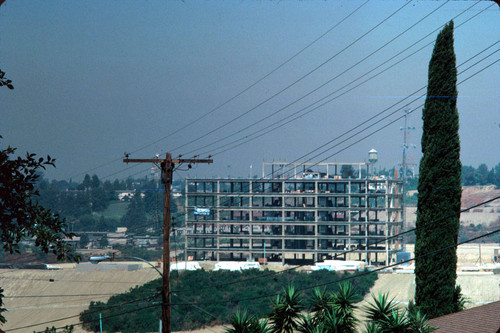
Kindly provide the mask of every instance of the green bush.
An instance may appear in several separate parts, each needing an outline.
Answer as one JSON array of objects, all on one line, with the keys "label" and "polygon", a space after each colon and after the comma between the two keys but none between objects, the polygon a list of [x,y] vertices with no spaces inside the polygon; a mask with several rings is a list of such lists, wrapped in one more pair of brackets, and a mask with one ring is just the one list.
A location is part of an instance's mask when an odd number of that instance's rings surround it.
[{"label": "green bush", "polygon": [[[317,271],[310,273],[289,271],[277,274],[267,270],[262,271],[252,270],[242,272],[197,270],[199,271],[171,272],[171,309],[172,327],[174,331],[195,329],[205,326],[227,323],[238,308],[244,308],[257,317],[262,318],[271,312],[271,299],[285,287],[291,283],[299,287],[298,291],[308,297],[312,294],[310,289],[319,284],[330,283],[326,285],[327,290],[338,291],[337,279],[353,276],[351,275],[325,271]],[[112,296],[107,303],[97,302],[90,305],[88,310],[81,313],[80,318],[85,329],[96,332],[99,328],[99,311],[102,315],[103,321],[103,331],[108,332],[149,332],[157,330],[158,322],[161,317],[161,294],[161,280],[159,279],[131,289],[128,293]],[[366,295],[378,276],[374,273],[350,279],[351,284],[360,295]],[[310,298],[305,298],[304,306],[310,306]]]}]

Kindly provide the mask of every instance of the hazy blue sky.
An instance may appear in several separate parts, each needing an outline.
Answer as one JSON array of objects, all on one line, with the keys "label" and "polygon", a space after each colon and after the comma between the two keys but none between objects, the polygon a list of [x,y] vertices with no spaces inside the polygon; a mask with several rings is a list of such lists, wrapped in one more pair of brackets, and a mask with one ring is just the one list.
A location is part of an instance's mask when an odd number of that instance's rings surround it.
[{"label": "hazy blue sky", "polygon": [[[262,161],[299,161],[364,162],[371,147],[379,151],[379,166],[389,168],[401,162],[402,119],[343,151],[349,145],[404,114],[405,105],[414,100],[406,109],[413,111],[408,117],[409,126],[415,126],[407,141],[418,146],[409,151],[409,160],[418,163],[420,156],[421,117],[422,91],[384,113],[396,112],[377,125],[334,147],[338,140],[311,155],[306,154],[412,94],[427,84],[427,68],[438,29],[455,16],[455,51],[459,65],[488,47],[492,47],[458,68],[459,73],[477,63],[458,77],[458,83],[499,59],[500,51],[482,60],[500,47],[500,15],[499,6],[490,1],[378,1],[297,1],[68,1],[7,1],[0,8],[0,67],[14,83],[16,90],[0,89],[1,109],[0,134],[5,138],[0,143],[42,155],[49,154],[57,159],[57,168],[46,172],[47,178],[80,180],[86,172],[108,179],[146,176],[149,165],[128,166],[121,162],[124,152],[133,152],[133,158],[147,158],[170,151],[175,156],[214,155],[214,164],[197,166],[181,176],[248,176],[252,165],[253,174],[260,174]],[[500,103],[499,88],[500,66],[498,62],[457,87],[463,164],[476,166],[484,162],[490,167],[500,162]],[[337,24],[361,5],[358,11],[265,79],[227,103],[232,98],[275,69]],[[259,130],[293,114],[301,117],[269,133],[247,142]],[[426,47],[344,95],[340,94],[385,69],[429,43]],[[336,99],[310,112],[311,105],[329,94]],[[369,55],[436,9],[434,13],[374,54]],[[358,39],[403,6],[393,17]],[[386,64],[372,70],[392,57]]]}]

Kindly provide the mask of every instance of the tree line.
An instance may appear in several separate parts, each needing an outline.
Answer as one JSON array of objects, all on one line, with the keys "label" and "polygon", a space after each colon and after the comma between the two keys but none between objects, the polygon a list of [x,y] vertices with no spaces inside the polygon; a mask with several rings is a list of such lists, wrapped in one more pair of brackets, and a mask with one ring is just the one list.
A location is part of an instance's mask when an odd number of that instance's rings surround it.
[{"label": "tree line", "polygon": [[463,185],[467,186],[476,185],[494,185],[498,188],[500,188],[500,163],[490,169],[488,169],[487,165],[483,163],[476,168],[469,166],[462,166],[462,176],[461,180]]},{"label": "tree line", "polygon": [[[42,179],[37,184],[39,193],[38,202],[45,207],[49,208],[67,220],[69,227],[73,232],[84,231],[115,231],[117,226],[133,228],[138,231],[145,230],[147,226],[153,226],[161,219],[162,213],[164,192],[160,184],[155,180],[146,178],[136,179],[130,178],[123,180],[101,181],[97,175],[91,176],[87,174],[81,183],[70,181],[62,181]],[[119,200],[118,194],[127,191],[128,195]],[[177,213],[176,201],[173,200],[172,212]],[[113,214],[106,211],[114,206]],[[144,226],[144,228],[137,228],[137,226]]]}]

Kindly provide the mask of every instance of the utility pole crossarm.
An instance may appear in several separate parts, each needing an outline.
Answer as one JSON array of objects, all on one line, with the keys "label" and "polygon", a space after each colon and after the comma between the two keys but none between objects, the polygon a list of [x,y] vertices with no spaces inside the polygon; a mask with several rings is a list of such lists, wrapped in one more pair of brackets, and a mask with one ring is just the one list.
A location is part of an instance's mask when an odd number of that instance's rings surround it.
[{"label": "utility pole crossarm", "polygon": [[[122,160],[125,163],[163,163],[167,161],[166,159],[129,159],[127,158]],[[170,161],[173,163],[213,163],[213,159],[171,159]]]},{"label": "utility pole crossarm", "polygon": [[213,161],[212,159],[172,159],[172,162],[175,163],[210,163],[208,164],[213,163]]}]

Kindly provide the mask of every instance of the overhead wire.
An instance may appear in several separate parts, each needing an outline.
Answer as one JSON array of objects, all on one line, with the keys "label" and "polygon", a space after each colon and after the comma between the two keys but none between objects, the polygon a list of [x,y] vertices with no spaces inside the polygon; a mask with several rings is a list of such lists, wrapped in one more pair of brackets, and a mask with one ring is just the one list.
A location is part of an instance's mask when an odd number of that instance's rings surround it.
[{"label": "overhead wire", "polygon": [[[357,79],[352,81],[348,84],[321,99],[320,101],[328,97],[346,87],[365,75],[375,70],[386,63],[405,51],[414,45],[418,43],[441,28],[443,25],[441,26],[425,36],[402,51],[381,64],[362,76]],[[367,80],[366,80],[354,87],[348,90],[350,91],[362,84],[363,84],[370,80],[379,75],[383,72],[391,68],[395,65],[398,64],[405,59],[426,47],[427,46],[432,44],[432,42],[414,52],[405,58],[399,61],[395,64],[378,73]],[[456,26],[457,28],[474,18],[478,15],[492,6],[492,4],[479,12],[464,22]],[[480,2],[476,2],[460,13],[452,18],[452,20],[457,18],[462,15]],[[418,23],[427,17],[446,4],[446,2],[440,6],[427,15],[409,28],[406,31],[412,28]],[[264,135],[276,129],[285,125],[284,123],[282,126],[279,126],[271,130],[265,132]],[[220,154],[231,149],[226,149],[222,151],[215,154]],[[232,149],[243,144],[242,142],[236,146],[231,148]],[[398,37],[402,34],[401,32],[398,36],[394,37],[391,41]],[[300,118],[300,115],[292,120],[296,120]],[[110,175],[111,176],[121,172],[119,171]],[[319,101],[307,106],[310,107]],[[308,113],[313,112],[316,108],[308,112],[307,112]],[[235,141],[239,141],[246,138],[246,137],[237,140]],[[325,105],[326,103],[324,103],[317,107]],[[254,126],[251,123],[248,127]],[[252,140],[248,140],[243,143],[246,143]],[[301,111],[300,109],[298,112],[294,113],[294,115]],[[348,92],[345,92],[340,95],[343,95]],[[261,120],[256,123],[262,122],[262,118]],[[238,132],[233,134],[241,133],[241,131]],[[328,103],[334,99],[332,99],[327,102]],[[223,140],[223,139],[216,141],[217,142]],[[143,172],[145,171],[141,171],[136,174]],[[285,107],[286,109],[290,104]],[[339,98],[339,96],[333,98]],[[283,119],[291,117],[289,116]],[[254,141],[257,138],[253,138]],[[275,124],[279,122],[278,120]],[[202,154],[209,153],[207,152]],[[288,123],[292,121],[286,122]],[[267,128],[271,126],[267,126]]]},{"label": "overhead wire", "polygon": [[133,283],[140,284],[146,282],[144,281],[113,281],[91,280],[72,280],[74,279],[69,280],[65,279],[49,278],[21,278],[13,276],[9,276],[7,277],[0,277],[0,280],[12,280],[35,281],[43,281],[51,283],[60,282],[83,283],[93,283],[116,284],[135,284]]},{"label": "overhead wire", "polygon": [[[311,159],[319,156],[327,151],[332,149],[362,133],[391,116],[400,111],[405,107],[425,96],[425,94],[416,98],[407,104],[394,111],[373,123],[369,125],[355,133],[338,143],[331,147],[327,148],[321,152],[309,158]],[[326,160],[342,152],[369,137],[379,132],[387,127],[404,118],[406,116],[403,115],[393,120],[384,126],[365,136],[353,143],[331,155],[321,160],[321,162]],[[465,79],[457,83],[457,86],[465,82],[471,78],[476,75],[495,64],[498,60],[493,63],[487,66]],[[327,145],[351,132],[352,131],[347,131],[326,143],[319,147],[322,148]],[[412,113],[416,110],[425,105],[422,103],[411,110],[408,114]],[[352,129],[356,129],[367,122],[363,122],[362,124],[355,127]],[[418,90],[419,91],[426,88],[426,86]],[[291,169],[282,173],[284,174],[290,171]],[[280,172],[280,168],[277,169],[276,172]],[[314,151],[318,150],[320,148],[316,148]],[[494,52],[495,54],[498,50]],[[472,65],[475,66],[476,64]]]},{"label": "overhead wire", "polygon": [[[369,55],[364,58],[353,65],[349,68],[323,84],[307,94],[296,100],[286,106],[258,121],[251,124],[247,124],[245,130],[246,130],[266,120],[276,114],[282,111],[306,97],[345,73],[367,59],[372,55],[388,45],[393,41],[398,38],[441,8],[451,0],[449,0],[444,3],[438,7],[433,10],[408,28],[394,37]],[[387,17],[381,22],[362,35],[356,40],[348,45],[317,67],[312,71],[301,77],[299,80],[301,80],[312,73],[337,56],[346,50],[367,35],[402,9],[406,5],[404,5]],[[205,148],[218,142],[224,140],[229,137],[233,136],[241,132],[242,130],[237,132],[218,140],[214,143],[209,144],[197,149]],[[272,98],[272,96],[250,110],[245,113],[247,113],[252,111]],[[233,119],[225,124],[220,126],[215,130],[211,131],[210,134],[232,122],[238,118]],[[410,46],[407,49],[411,47],[436,31],[440,29],[438,28]],[[454,17],[454,18],[458,17],[477,4],[478,3],[474,3],[474,4]],[[299,81],[295,81],[294,83],[283,89],[278,93],[274,95],[276,96],[290,87],[297,83]],[[198,140],[193,140],[188,143],[184,144],[173,149],[174,150],[180,148],[193,142]],[[105,177],[105,179],[122,172],[122,171],[117,171]],[[372,71],[381,66],[395,57],[399,54],[391,58],[374,69]],[[145,171],[143,169],[135,174],[139,174]],[[407,51],[405,50],[401,51],[400,53]],[[325,99],[332,94],[327,95]],[[182,154],[186,155],[191,152]],[[203,153],[199,156],[206,154],[207,153]],[[228,150],[227,148],[224,152]],[[123,171],[128,170],[128,168]],[[311,104],[314,105],[315,103]],[[264,133],[267,134],[268,132]]]},{"label": "overhead wire", "polygon": [[250,85],[232,97],[195,120],[190,122],[166,136],[163,137],[134,151],[134,153],[144,149],[163,140],[176,134],[188,127],[200,121],[208,116],[231,102],[235,99],[243,94],[283,67],[321,39],[354,14],[369,2],[371,0],[367,0],[353,11],[346,16],[340,21],[321,35],[308,44],[300,50],[271,71],[266,74]]},{"label": "overhead wire", "polygon": [[[494,62],[493,64],[489,64],[491,65],[484,68],[483,69],[483,70],[487,68],[488,67],[489,67],[495,63],[499,61]],[[479,72],[475,73],[476,74]],[[401,119],[400,117],[399,119]],[[482,71],[482,70],[481,69],[481,71]],[[470,77],[469,76],[469,78],[470,78]]]},{"label": "overhead wire", "polygon": [[[427,86],[423,86],[423,87],[417,90],[413,93],[387,108],[366,120],[360,124],[349,130],[337,137],[320,146],[312,151],[300,157],[296,161],[322,148],[336,140],[374,119],[378,116],[404,101],[425,88]],[[463,65],[482,53],[489,49],[498,43],[499,40],[476,54],[461,64],[457,66],[457,68]],[[456,27],[461,26],[475,17],[480,14],[491,6],[489,6],[468,19]],[[461,15],[469,9],[475,5],[468,7],[468,9],[455,16],[454,19]],[[406,104],[405,106],[409,105],[425,95],[423,95],[412,101]],[[465,70],[460,73],[461,74],[473,66],[471,66]],[[443,26],[433,31],[432,33],[440,29]],[[417,41],[417,42],[421,41],[423,38]],[[481,60],[483,60],[488,57],[486,57]],[[381,120],[388,118],[386,117]],[[424,38],[428,36],[427,34]],[[391,115],[395,113],[394,111]],[[285,174],[286,172],[281,173]],[[496,53],[498,51],[492,53]],[[346,141],[344,140],[342,143]],[[492,54],[488,55],[491,56]],[[396,110],[399,111],[400,109]],[[353,136],[349,137],[352,138]]]},{"label": "overhead wire", "polygon": [[[453,246],[454,247],[464,243],[472,241],[486,236],[491,235],[499,231],[500,231],[500,230],[496,230],[494,231],[475,238],[465,241]],[[466,79],[461,82],[463,82],[467,80],[488,68],[499,61],[500,61],[500,59],[496,61],[483,68],[479,71],[470,76]],[[386,269],[384,268],[395,266],[396,264],[395,265],[390,265],[386,267],[380,268],[381,269]],[[200,303],[188,303],[189,305],[198,304],[202,304]],[[416,258],[412,259],[410,260],[416,260],[414,259]],[[398,264],[402,264],[400,263],[396,263]],[[333,283],[335,282],[331,282],[329,283]]]},{"label": "overhead wire", "polygon": [[[406,29],[381,46],[364,57],[349,67],[333,77],[329,79],[319,86],[315,88],[299,98],[289,103],[285,106],[260,119],[257,121],[250,124],[245,124],[244,128],[234,132],[214,142],[206,144],[203,146],[184,153],[187,155],[216,144],[251,128],[278,114],[324,87],[368,59],[381,50],[403,35],[447,4],[450,0],[448,0],[441,5],[430,12]],[[414,43],[399,53],[384,62],[367,73],[363,74],[361,77],[365,76],[381,66],[406,50],[410,48],[433,33],[441,28],[442,26],[430,33],[420,40]],[[317,103],[334,93],[331,93],[326,96],[302,109],[303,110]],[[357,79],[337,90],[335,92],[340,90],[356,81]],[[471,8],[478,3],[474,3],[470,8]],[[198,155],[203,155],[206,153],[201,153]],[[464,13],[464,10],[460,15]],[[211,155],[215,157],[215,154]]]},{"label": "overhead wire", "polygon": [[[209,153],[213,156],[216,156],[259,138],[284,126],[328,104],[389,70],[434,43],[434,39],[417,50],[406,56],[395,63],[378,72],[360,83],[318,105],[314,106],[351,85],[384,65],[433,34],[444,26],[442,25],[383,62],[360,76],[316,101],[260,129],[243,137],[222,145],[213,149],[198,153],[198,155],[205,155]],[[245,128],[234,132],[214,142],[205,145],[199,148],[193,150],[187,153],[188,154],[216,144],[224,140],[241,133],[279,113],[299,101],[308,94],[300,98],[295,100],[267,116],[253,123],[245,125]],[[457,29],[477,16],[492,6],[491,5],[454,27]],[[451,19],[454,20],[479,3],[477,2],[472,5]],[[345,71],[326,82],[325,84],[330,82],[348,70]],[[305,113],[305,111],[313,106],[315,107]],[[220,151],[216,151],[228,146],[230,147]],[[445,4],[434,10],[435,12]],[[264,133],[260,135],[257,134],[264,131]],[[291,120],[284,122],[286,120],[291,118]],[[419,22],[407,29],[408,30]],[[311,93],[317,90],[316,89],[310,92]],[[252,135],[254,137],[249,139]]]},{"label": "overhead wire", "polygon": [[[325,158],[322,161],[326,160],[342,152],[360,142],[377,133],[398,121],[404,118],[407,115],[402,115],[379,128],[373,131],[345,147],[339,150]],[[386,119],[390,116],[394,114],[401,109],[399,109],[379,120],[373,124],[357,132],[346,139],[337,144],[332,147],[328,148],[312,157],[313,158],[319,156],[327,151],[344,143],[358,135],[364,132],[369,128],[377,124]],[[467,81],[478,74],[500,61],[500,58],[494,62],[489,64],[463,80],[457,83],[457,86]],[[483,61],[487,58],[499,51],[500,50],[496,50],[467,68],[459,74],[463,73],[474,66]],[[477,54],[480,54],[499,42],[496,42],[482,51]],[[462,64],[466,63],[476,56],[473,56]],[[282,175],[285,174],[291,170],[290,168],[289,170],[282,172]],[[415,108],[408,113],[414,112],[417,109]],[[336,138],[327,143],[328,144],[336,140]],[[423,95],[414,100],[416,100],[426,95]],[[424,106],[422,104],[417,107],[418,108]],[[267,178],[264,177],[259,180],[264,180]],[[180,213],[177,217],[183,216]],[[325,145],[319,146],[324,148]],[[425,88],[425,87],[418,90],[419,91]],[[280,172],[279,168],[276,172]],[[316,163],[316,164],[321,163],[321,161]]]},{"label": "overhead wire", "polygon": [[[353,143],[332,154],[321,160],[324,161],[342,152],[360,142],[377,133],[405,117],[405,114],[396,118],[388,123],[368,134],[357,140]],[[500,61],[500,58],[494,62],[484,67],[470,76],[458,83],[456,85],[463,83],[467,81],[471,78],[482,72]],[[418,106],[409,112],[410,113],[414,112],[418,108],[424,106],[423,103]],[[355,137],[353,135],[348,139]],[[343,144],[347,139],[342,141]],[[334,146],[335,147],[339,145],[340,143]],[[360,131],[358,134],[364,131]],[[330,148],[326,150],[330,150]],[[317,162],[317,164],[321,162]]]},{"label": "overhead wire", "polygon": [[[420,259],[429,256],[434,255],[449,249],[458,247],[458,246],[478,240],[482,238],[490,236],[500,232],[500,229],[496,229],[476,237],[471,238],[461,242],[458,242],[449,246],[443,247],[437,250],[406,260],[376,268],[370,271],[361,272],[361,273],[338,279],[328,282],[317,284],[307,287],[303,287],[297,290],[305,290],[345,281],[357,278],[363,276],[375,273],[376,272],[385,270],[389,268],[394,267]],[[276,293],[274,294],[257,296],[240,299],[232,299],[213,302],[203,302],[181,303],[171,303],[170,306],[181,305],[200,305],[217,304],[238,303],[246,301],[272,297],[277,295]]]},{"label": "overhead wire", "polygon": [[[385,109],[345,132],[339,135],[309,152],[289,163],[291,165],[296,162],[313,153],[359,128],[404,101],[427,87],[426,85]],[[344,143],[362,133],[367,129],[377,124],[386,119],[390,116],[393,115],[407,106],[410,105],[419,99],[426,96],[425,95],[421,95],[406,104],[402,107],[391,113],[383,118],[359,131],[332,147],[328,148],[312,157],[311,156],[308,160],[319,156],[329,150],[336,147],[341,144]],[[474,55],[457,67],[460,67],[500,42],[499,40]],[[458,74],[462,74],[471,68],[489,57],[499,51],[498,49],[462,71]],[[491,63],[490,65],[470,76],[464,80],[459,82],[458,85],[463,83],[492,65]],[[286,174],[292,170],[291,168],[282,172],[281,172],[281,176]],[[279,174],[284,168],[283,166],[274,171]],[[269,174],[259,179],[254,181],[264,180],[272,174]],[[363,138],[363,140],[381,130],[371,133]],[[391,124],[403,118],[404,115],[389,123]],[[329,158],[341,152],[341,151],[327,157]],[[417,108],[423,106],[423,104],[417,107]],[[359,140],[355,143],[361,142]],[[325,158],[321,161],[327,160]],[[352,148],[352,145],[348,146]]]},{"label": "overhead wire", "polygon": [[[80,317],[80,314],[78,314],[57,319],[43,322],[10,329],[9,328],[9,332],[23,329],[35,327],[41,325],[45,325],[54,323],[59,321],[71,319]],[[100,319],[106,319],[131,313],[150,308],[155,307],[156,307],[160,304],[152,304],[145,306],[144,306],[137,309],[130,310],[122,312],[117,315],[115,314],[113,315],[104,316]],[[119,307],[132,302],[128,302],[124,303],[111,306],[109,307]],[[98,310],[90,313],[88,314],[96,313],[101,311],[103,310]],[[82,323],[76,323],[78,324],[74,324],[74,326],[84,324]],[[144,302],[145,301],[141,299],[140,301]],[[138,301],[139,300],[135,300],[134,302]]]},{"label": "overhead wire", "polygon": [[345,47],[341,50],[316,67],[300,77],[293,82],[259,103],[250,109],[244,112],[230,120],[205,133],[193,139],[188,142],[171,149],[169,150],[174,151],[178,149],[200,140],[213,133],[225,127],[239,119],[255,110],[269,101],[303,80],[303,79],[307,77],[341,54],[355,44],[360,40],[376,29],[395,15],[404,8],[410,4],[414,0],[410,0],[404,4],[391,14],[366,32]]},{"label": "overhead wire", "polygon": [[[317,101],[298,111],[272,124],[265,127],[256,133],[260,132],[300,113],[325,99],[338,92],[372,72],[406,51],[443,27],[445,25],[442,25],[429,33],[395,55],[380,64],[371,70],[345,85]],[[365,80],[359,84],[323,103],[301,116],[297,116],[291,120],[263,133],[263,135],[267,134],[291,122],[296,120],[309,113],[344,95],[349,92],[379,75],[412,56],[426,47],[433,44],[433,40],[431,42],[385,69]],[[446,2],[432,11],[395,37],[372,53],[373,54],[409,30],[429,16],[446,4]],[[247,126],[245,130],[257,124],[262,122],[278,112],[280,112],[298,101],[297,99],[295,101],[275,112],[273,114]],[[244,142],[232,147],[212,154],[214,156],[235,148],[243,144],[256,139],[261,135],[248,139]],[[456,29],[468,22],[492,6],[490,5],[456,26]],[[461,16],[479,3],[479,0],[452,18],[453,20]],[[242,132],[244,130],[240,130],[219,140],[211,144],[203,146],[204,147],[211,145]],[[222,147],[229,145],[247,138],[247,136],[224,145]],[[340,75],[344,73],[357,64],[355,64],[348,69],[343,71]],[[122,171],[119,171],[108,176],[107,177],[120,173]],[[209,153],[208,151],[197,155],[203,155]],[[148,169],[139,171],[137,174],[141,173]],[[366,57],[357,63],[358,64],[368,57]]]},{"label": "overhead wire", "polygon": [[[324,144],[307,153],[296,159],[293,163],[303,158],[320,149],[346,135],[384,113],[427,87],[426,85],[421,88],[397,102],[354,127]],[[419,99],[426,96],[422,95],[407,103],[404,106],[393,112],[389,115],[392,115],[406,107],[410,105]],[[459,66],[460,66],[468,62],[477,56],[498,43],[499,40],[480,52],[470,58]],[[463,73],[492,55],[499,51],[497,50],[490,54],[466,69],[458,74],[463,74]],[[485,69],[490,67],[494,64],[490,64],[490,65],[477,72],[464,80],[458,83],[458,85],[468,80],[472,77],[483,71]],[[371,127],[375,124],[387,118],[387,115],[385,117],[373,124],[364,129]],[[284,175],[291,170],[288,170],[284,172],[281,174]],[[318,154],[308,159],[310,160],[313,158],[318,156]],[[404,118],[404,116],[395,119],[398,120]],[[356,135],[364,132],[362,131],[358,131]],[[351,135],[348,139],[353,138],[355,135]],[[280,167],[275,173],[280,171]],[[423,106],[422,104],[416,108]],[[345,140],[340,143],[343,143],[347,140]],[[334,147],[328,148],[330,149]]]},{"label": "overhead wire", "polygon": [[[315,285],[311,287],[302,288],[301,290],[309,289],[335,283],[354,278],[382,270],[402,264],[430,255],[436,254],[446,249],[452,248],[496,233],[500,231],[499,229],[493,231],[471,239],[428,253],[424,255],[390,265],[388,265],[375,269],[371,271],[325,283]],[[442,218],[430,221],[421,227],[427,227],[440,221],[467,211],[494,201],[500,199],[500,196],[498,196],[461,210],[456,214],[451,214]],[[22,329],[55,322],[73,318],[78,316],[72,316],[46,322],[31,325],[12,329],[10,331]],[[210,286],[207,288],[215,288],[231,284],[243,282],[247,282],[253,279],[243,279],[245,280]],[[384,242],[391,238],[394,238],[410,232],[414,232],[416,228],[411,229],[380,241]],[[194,305],[214,304],[214,302],[208,303],[171,303],[170,305]],[[237,300],[239,302],[247,300],[252,300],[265,297],[270,297],[275,295],[264,295],[266,296],[261,296]],[[132,300],[134,301],[125,302],[118,305],[114,305],[110,307],[122,306],[129,303],[133,303],[139,300]],[[189,291],[189,289],[185,290],[172,290],[171,293],[177,293]],[[215,303],[223,303],[234,302],[234,300],[229,301],[217,302]],[[56,296],[54,295],[41,295],[38,297],[52,296]],[[108,295],[106,294],[94,294],[97,295]],[[276,272],[275,275],[283,272]],[[88,295],[80,295],[83,296],[90,296]],[[58,295],[61,297],[65,295]],[[376,244],[375,242],[370,245]]]},{"label": "overhead wire", "polygon": [[[50,303],[37,303],[36,306],[22,307],[7,307],[7,311],[33,310],[39,307],[39,308],[43,308],[45,306],[53,306],[70,303],[72,302],[85,301],[90,301],[98,299],[106,300],[107,296],[102,296],[98,297],[84,297],[55,302],[51,301]],[[88,306],[88,303],[85,305]]]},{"label": "overhead wire", "polygon": [[[290,62],[301,54],[313,45],[332,31],[366,5],[371,0],[367,0],[359,6],[334,25],[318,37],[295,53],[290,57],[265,75],[261,77],[232,97],[212,109],[193,121],[186,123],[185,125],[169,134],[143,146],[131,152],[132,153],[136,153],[162,141],[197,123],[242,95],[270,76]],[[117,158],[70,177],[71,178],[77,177],[111,164],[120,160],[122,158]]]}]

